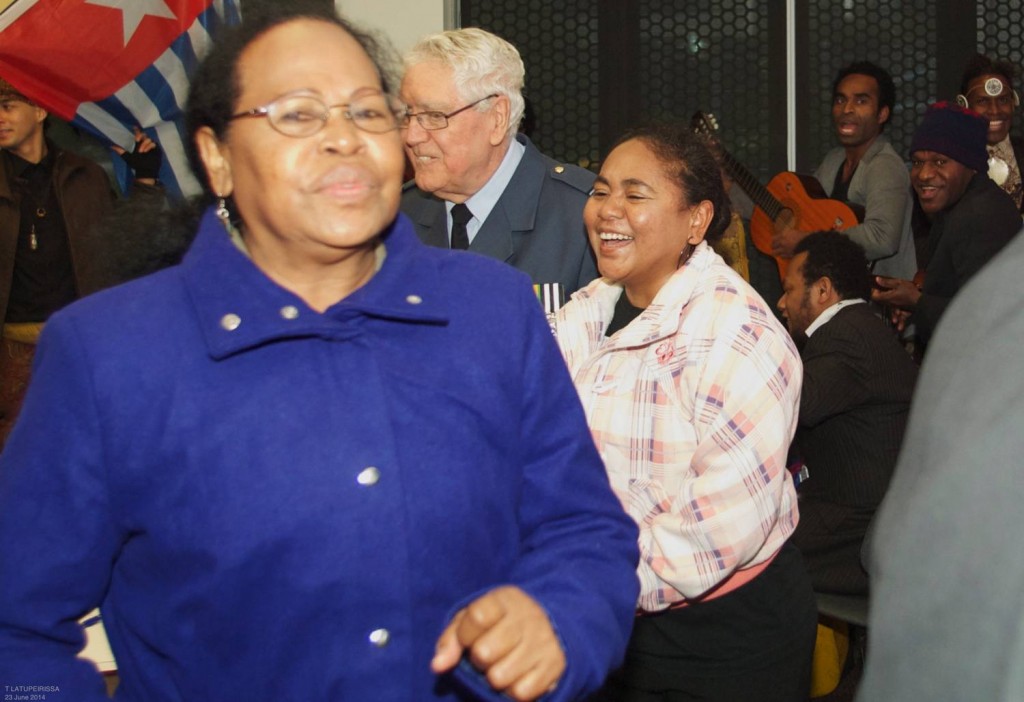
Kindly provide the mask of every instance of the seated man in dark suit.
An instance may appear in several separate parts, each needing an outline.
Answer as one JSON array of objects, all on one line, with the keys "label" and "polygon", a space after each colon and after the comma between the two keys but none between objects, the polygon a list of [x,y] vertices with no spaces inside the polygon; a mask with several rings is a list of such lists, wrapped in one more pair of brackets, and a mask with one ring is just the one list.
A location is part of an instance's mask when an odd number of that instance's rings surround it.
[{"label": "seated man in dark suit", "polygon": [[406,186],[400,209],[413,220],[418,234],[425,243],[441,247],[463,248],[502,260],[529,274],[536,284],[559,283],[566,297],[598,276],[582,222],[582,211],[595,177],[593,173],[577,166],[561,164],[541,154],[527,137],[516,132],[524,114],[524,66],[516,48],[501,38],[479,29],[473,28],[443,32],[421,40],[406,57],[400,96],[410,109],[402,132],[407,154],[415,170],[415,182]]},{"label": "seated man in dark suit", "polygon": [[786,319],[792,336],[801,348],[804,371],[798,429],[793,443],[809,474],[799,487],[800,522],[791,539],[803,554],[816,591],[844,594],[867,594],[868,579],[860,560],[861,544],[869,524],[887,489],[899,452],[918,369],[885,324],[865,301],[870,297],[871,277],[863,248],[836,232],[815,232],[799,242],[788,269],[778,307]]}]

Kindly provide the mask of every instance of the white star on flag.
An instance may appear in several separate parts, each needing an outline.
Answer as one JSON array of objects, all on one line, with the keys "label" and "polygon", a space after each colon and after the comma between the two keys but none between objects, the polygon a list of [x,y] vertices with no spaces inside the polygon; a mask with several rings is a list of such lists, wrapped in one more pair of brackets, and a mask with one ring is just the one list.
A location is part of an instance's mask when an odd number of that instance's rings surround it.
[{"label": "white star on flag", "polygon": [[[133,129],[138,126],[163,148],[164,158],[159,177],[170,197],[192,196],[202,190],[190,169],[184,146],[187,139],[182,117],[191,75],[224,28],[240,23],[240,0],[0,0],[0,75],[46,110],[106,142],[131,149],[134,143]],[[131,182],[129,170],[116,158],[111,161],[120,185],[126,190]],[[107,10],[119,10],[123,22],[118,23],[118,16]],[[123,27],[123,45],[118,38]]]},{"label": "white star on flag", "polygon": [[86,4],[95,5],[118,9],[122,12],[124,41],[124,46],[127,46],[144,17],[148,15],[176,20],[176,16],[163,0],[85,0]]}]

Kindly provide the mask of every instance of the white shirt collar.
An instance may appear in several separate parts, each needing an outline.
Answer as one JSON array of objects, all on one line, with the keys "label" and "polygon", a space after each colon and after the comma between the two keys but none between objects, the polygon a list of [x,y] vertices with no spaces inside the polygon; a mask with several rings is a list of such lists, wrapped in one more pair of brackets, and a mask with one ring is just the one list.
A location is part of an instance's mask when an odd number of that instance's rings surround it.
[{"label": "white shirt collar", "polygon": [[808,338],[818,329],[829,321],[843,308],[858,304],[866,303],[866,299],[858,298],[842,300],[834,304],[820,313],[818,317],[809,325],[805,332]]}]

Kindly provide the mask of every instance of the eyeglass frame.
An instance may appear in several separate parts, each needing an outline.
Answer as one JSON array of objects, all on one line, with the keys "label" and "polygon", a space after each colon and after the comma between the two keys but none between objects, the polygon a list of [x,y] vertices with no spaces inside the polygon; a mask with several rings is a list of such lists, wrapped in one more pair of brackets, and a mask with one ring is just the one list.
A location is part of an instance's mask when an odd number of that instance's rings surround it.
[{"label": "eyeglass frame", "polygon": [[[288,93],[255,108],[230,115],[228,121],[251,117],[265,117],[272,129],[285,136],[292,138],[305,138],[321,132],[326,126],[332,111],[337,108],[350,108],[353,103],[359,103],[359,97],[347,103],[329,105],[318,96],[299,93]],[[320,116],[320,126],[314,131],[306,135],[290,134],[281,130],[270,117],[270,110],[285,99],[304,98],[314,100],[322,105],[325,109]],[[403,122],[408,111],[405,107],[395,108],[388,106],[395,119],[395,126],[380,132],[365,129],[357,122],[349,109],[342,110],[342,116],[356,128],[363,132],[371,134],[385,134],[402,128]],[[362,97],[382,97],[389,103],[392,99],[388,94],[375,92]]]},{"label": "eyeglass frame", "polygon": [[[400,129],[409,129],[412,119],[415,118],[420,127],[427,131],[439,131],[445,129],[449,126],[449,120],[453,117],[487,100],[500,97],[501,93],[493,93],[446,114],[439,110],[426,110],[416,113],[408,109],[403,114],[399,115]],[[420,117],[425,115],[438,115],[444,119],[444,126],[434,127],[429,127],[423,124]]]}]

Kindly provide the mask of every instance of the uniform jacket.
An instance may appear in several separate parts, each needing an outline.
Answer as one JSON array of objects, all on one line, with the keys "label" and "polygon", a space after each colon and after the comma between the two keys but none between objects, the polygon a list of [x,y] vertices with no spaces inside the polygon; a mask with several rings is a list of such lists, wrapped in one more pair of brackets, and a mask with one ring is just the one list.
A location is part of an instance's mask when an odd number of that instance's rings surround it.
[{"label": "uniform jacket", "polygon": [[[591,172],[576,166],[559,163],[545,156],[523,134],[517,137],[526,150],[509,184],[471,243],[469,250],[503,261],[527,273],[536,284],[561,283],[567,296],[597,277],[596,266],[582,221],[583,209],[595,177]],[[442,200],[419,190],[413,183],[408,185],[402,199],[402,211],[412,219],[421,240],[433,246],[449,248],[447,213]]]},{"label": "uniform jacket", "polygon": [[762,299],[705,243],[701,243],[687,263],[670,278],[641,316],[610,337],[603,336],[623,288],[600,279],[575,295],[556,317],[556,333],[617,496],[640,527],[641,609],[654,612],[681,601],[726,592],[764,569],[795,528],[798,519],[795,489],[786,465],[786,454],[796,426],[801,376],[800,360],[791,340]]},{"label": "uniform jacket", "polygon": [[[50,145],[50,149],[56,151],[53,173],[53,183],[67,231],[77,292],[82,296],[100,288],[100,262],[89,238],[90,232],[97,223],[112,210],[113,197],[108,177],[99,165],[72,152],[60,150]],[[20,196],[16,193],[7,158],[0,158],[0,321],[5,318],[13,275],[20,222]]]},{"label": "uniform jacket", "polygon": [[1012,199],[984,173],[978,173],[973,176],[961,198],[950,207],[934,216],[928,240],[929,254],[922,293],[911,318],[921,339],[927,341],[950,301],[963,286],[1014,237],[1021,228],[1021,218]]},{"label": "uniform jacket", "polygon": [[455,609],[498,584],[518,584],[547,610],[566,649],[569,668],[550,699],[568,701],[597,686],[625,649],[636,601],[636,530],[611,493],[573,388],[526,277],[478,256],[424,248],[403,216],[385,233],[386,261],[371,281],[321,315],[272,282],[239,251],[210,210],[183,264],[77,302],[52,317],[41,337],[33,383],[0,463],[0,680],[60,685],[77,702],[106,700],[101,679],[74,655],[83,640],[74,619],[99,603],[120,672],[119,700],[191,702],[238,700],[420,700],[457,698],[458,681],[429,671],[436,638]]},{"label": "uniform jacket", "polygon": [[[910,280],[916,274],[917,268],[911,220],[913,202],[908,169],[884,135],[879,135],[868,149],[856,169],[848,190],[848,201],[864,207],[864,222],[842,232],[864,248],[868,259],[873,262],[874,274]],[[837,173],[845,161],[846,153],[844,147],[836,147],[828,153],[814,175],[827,193],[831,194]]]},{"label": "uniform jacket", "polygon": [[801,353],[805,371],[795,446],[809,470],[809,479],[800,484],[800,523],[792,540],[804,553],[816,590],[865,594],[868,580],[860,565],[860,547],[869,522],[885,494],[898,457],[918,369],[892,333],[867,303],[845,307],[811,335]]}]

